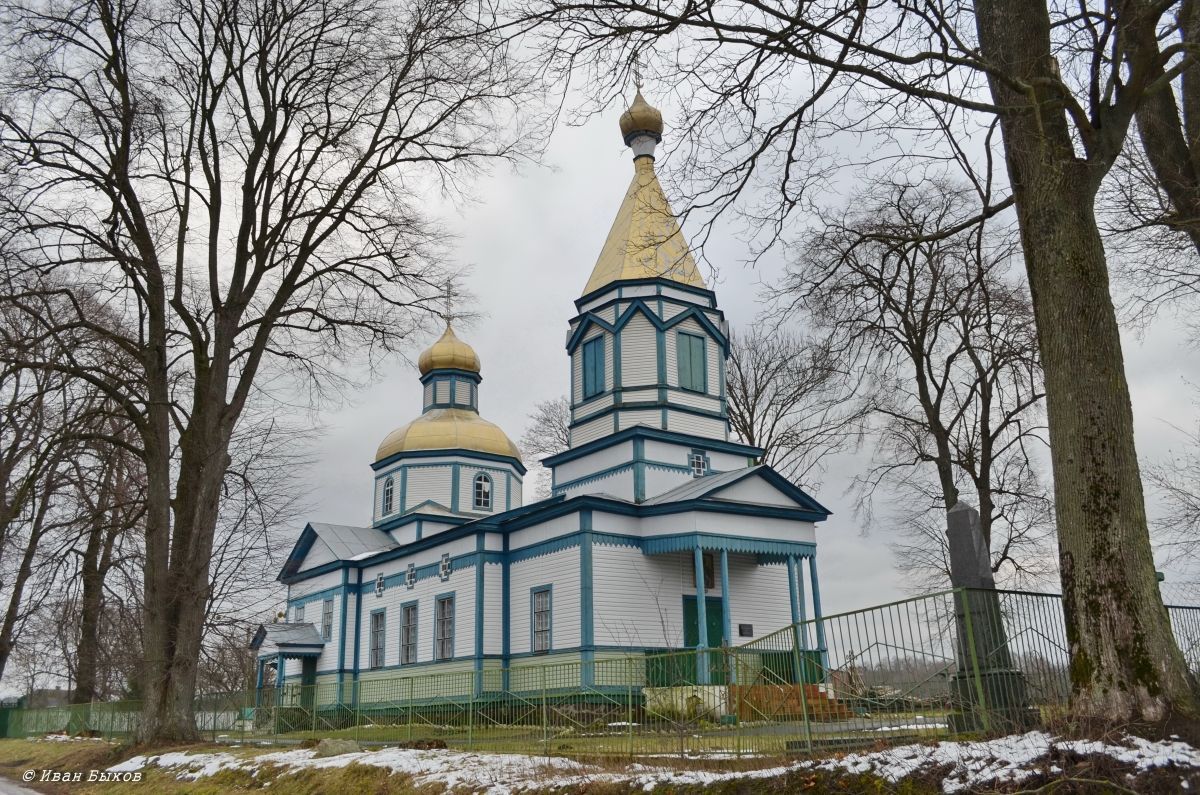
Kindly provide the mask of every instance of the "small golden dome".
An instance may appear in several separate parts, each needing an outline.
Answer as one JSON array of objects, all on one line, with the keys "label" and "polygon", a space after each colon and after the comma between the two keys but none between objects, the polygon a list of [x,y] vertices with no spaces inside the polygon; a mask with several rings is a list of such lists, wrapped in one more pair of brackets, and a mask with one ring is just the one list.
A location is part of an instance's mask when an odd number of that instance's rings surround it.
[{"label": "small golden dome", "polygon": [[641,94],[639,89],[632,104],[621,116],[619,122],[623,137],[627,140],[633,132],[649,132],[660,139],[664,128],[662,116],[659,110],[648,104]]},{"label": "small golden dome", "polygon": [[448,408],[431,410],[415,420],[391,432],[382,442],[377,450],[376,461],[380,461],[398,453],[419,450],[449,450],[460,449],[512,457],[520,460],[520,453],[516,446],[498,426],[481,418],[476,412],[465,409]]},{"label": "small golden dome", "polygon": [[480,372],[480,359],[469,345],[457,337],[448,323],[446,329],[438,341],[420,355],[418,362],[420,374],[424,375],[435,369],[458,369],[476,373]]}]

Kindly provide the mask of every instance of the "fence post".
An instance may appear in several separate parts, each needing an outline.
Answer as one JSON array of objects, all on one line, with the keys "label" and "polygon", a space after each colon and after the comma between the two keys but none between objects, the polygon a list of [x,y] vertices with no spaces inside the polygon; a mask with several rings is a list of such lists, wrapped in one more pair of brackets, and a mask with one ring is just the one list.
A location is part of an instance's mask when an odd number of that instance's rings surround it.
[{"label": "fence post", "polygon": [[359,742],[361,735],[362,710],[361,697],[361,681],[355,680],[352,684],[352,691],[354,708],[355,724],[355,741]]},{"label": "fence post", "polygon": [[795,685],[799,691],[804,731],[805,745],[807,752],[812,753],[812,741],[810,720],[807,703],[806,685],[804,675],[804,663],[801,651],[800,639],[801,625],[795,625],[791,634],[793,642],[793,670],[797,673]]},{"label": "fence post", "polygon": [[[475,710],[474,683],[472,683],[471,692],[468,698],[468,748],[474,749],[473,729],[474,727],[474,718]],[[475,679],[473,673],[471,678]]]},{"label": "fence post", "polygon": [[626,726],[627,730],[629,749],[629,756],[632,757],[634,752],[633,727],[633,657],[627,657],[626,668],[627,692]]},{"label": "fence post", "polygon": [[408,740],[412,742],[414,731],[414,683],[415,677],[408,677],[407,721],[408,725],[407,730]]},{"label": "fence post", "polygon": [[546,665],[540,666],[541,676],[541,701],[542,703],[541,712],[543,735],[543,749],[547,756],[549,756],[548,735],[548,718],[547,703],[546,680]]}]

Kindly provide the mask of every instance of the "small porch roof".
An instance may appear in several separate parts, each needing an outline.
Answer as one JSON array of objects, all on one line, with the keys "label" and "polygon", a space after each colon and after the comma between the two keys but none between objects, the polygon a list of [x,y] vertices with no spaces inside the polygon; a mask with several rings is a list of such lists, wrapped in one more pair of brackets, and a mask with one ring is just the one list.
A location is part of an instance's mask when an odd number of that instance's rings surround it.
[{"label": "small porch roof", "polygon": [[296,657],[319,656],[325,645],[319,632],[313,623],[273,623],[260,625],[250,645],[251,649],[257,652],[257,657],[271,657],[275,656]]}]

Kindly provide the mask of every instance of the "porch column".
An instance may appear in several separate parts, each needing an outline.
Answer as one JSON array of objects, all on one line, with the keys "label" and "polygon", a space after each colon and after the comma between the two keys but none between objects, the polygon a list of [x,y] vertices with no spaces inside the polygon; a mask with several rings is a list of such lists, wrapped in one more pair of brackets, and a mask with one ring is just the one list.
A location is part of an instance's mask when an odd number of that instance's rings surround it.
[{"label": "porch column", "polygon": [[801,674],[800,649],[801,645],[800,634],[801,630],[802,612],[799,590],[797,581],[799,572],[798,566],[795,556],[788,555],[785,560],[788,575],[789,593],[794,648],[792,657],[793,663],[793,682],[799,685],[802,681]]},{"label": "porch column", "polygon": [[[723,548],[720,552],[720,571],[722,602],[722,612],[724,636],[724,645],[728,648],[732,648],[731,613],[728,568],[728,551]],[[729,666],[728,679],[730,684],[736,684],[736,658],[727,652],[723,658]]]},{"label": "porch column", "polygon": [[697,683],[703,685],[708,684],[709,678],[705,650],[708,646],[707,629],[705,581],[703,567],[703,552],[698,544],[693,551],[696,588],[696,605],[698,628]]},{"label": "porch column", "polygon": [[828,652],[826,644],[825,631],[821,606],[819,587],[815,557],[815,553],[808,557],[811,583],[817,646],[821,653],[822,663],[823,668],[828,670]]},{"label": "porch column", "polygon": [[256,662],[256,676],[255,699],[255,707],[261,706],[262,689],[264,676],[264,666],[265,660],[259,657]]}]

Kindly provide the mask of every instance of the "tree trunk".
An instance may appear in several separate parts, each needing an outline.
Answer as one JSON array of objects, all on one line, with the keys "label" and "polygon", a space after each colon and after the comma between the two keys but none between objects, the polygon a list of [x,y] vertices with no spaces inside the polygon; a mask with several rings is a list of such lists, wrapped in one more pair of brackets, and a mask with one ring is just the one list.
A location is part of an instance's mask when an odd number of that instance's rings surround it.
[{"label": "tree trunk", "polygon": [[72,696],[72,703],[83,704],[95,700],[97,693],[99,642],[99,626],[103,605],[103,588],[112,560],[112,552],[117,536],[126,529],[125,512],[130,511],[128,486],[130,474],[126,468],[122,452],[110,451],[111,463],[106,470],[98,500],[96,513],[90,526],[81,567],[82,590],[80,616],[80,637],[76,653],[77,666],[76,686]]},{"label": "tree trunk", "polygon": [[1013,82],[992,79],[991,89],[1000,113],[1006,159],[1014,194],[1032,297],[1044,374],[1057,517],[1064,610],[1071,663],[1072,709],[1078,720],[1103,724],[1158,723],[1174,717],[1197,717],[1195,685],[1172,634],[1156,580],[1134,440],[1132,413],[1116,316],[1111,296],[1105,255],[1094,214],[1094,196],[1104,169],[1077,157],[1059,96],[1052,87],[1056,76],[1049,46],[1049,20],[1043,0],[978,0],[976,10],[982,54]]}]

